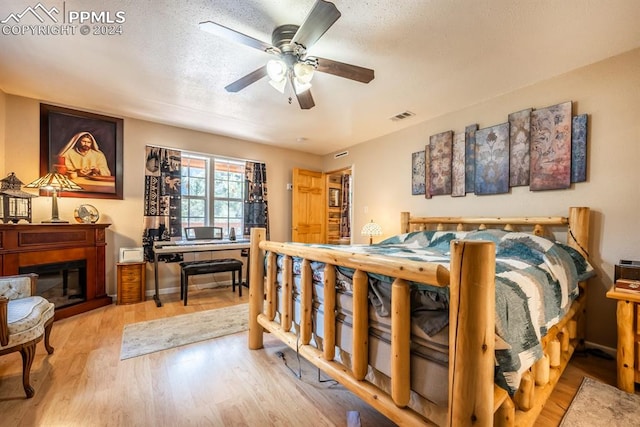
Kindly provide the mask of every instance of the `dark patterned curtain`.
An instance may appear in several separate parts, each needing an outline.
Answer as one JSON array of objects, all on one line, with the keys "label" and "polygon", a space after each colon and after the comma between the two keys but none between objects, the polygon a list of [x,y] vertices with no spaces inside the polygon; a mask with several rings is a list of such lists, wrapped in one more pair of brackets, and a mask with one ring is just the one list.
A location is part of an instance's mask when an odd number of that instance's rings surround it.
[{"label": "dark patterned curtain", "polygon": [[245,171],[245,191],[244,214],[244,230],[243,234],[246,236],[250,235],[251,228],[256,227],[266,228],[266,238],[269,239],[269,227],[267,197],[267,185],[266,164],[247,161]]},{"label": "dark patterned curtain", "polygon": [[[181,236],[181,152],[177,150],[146,146],[144,206],[143,243],[145,261],[153,262],[153,241],[169,240],[173,237]],[[172,254],[170,255],[161,255],[159,258],[169,263],[182,260],[181,254]]]},{"label": "dark patterned curtain", "polygon": [[351,234],[350,213],[350,196],[351,174],[342,174],[341,183],[341,207],[340,230],[340,238],[350,238]]}]

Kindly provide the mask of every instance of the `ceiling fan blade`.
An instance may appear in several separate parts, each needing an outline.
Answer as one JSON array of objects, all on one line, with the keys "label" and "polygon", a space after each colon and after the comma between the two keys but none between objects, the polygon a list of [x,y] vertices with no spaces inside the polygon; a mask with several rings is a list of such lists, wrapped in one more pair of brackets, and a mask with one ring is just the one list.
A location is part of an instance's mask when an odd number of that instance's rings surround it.
[{"label": "ceiling fan blade", "polygon": [[317,0],[313,7],[297,31],[292,40],[293,43],[297,43],[303,45],[307,50],[335,23],[341,14],[333,3],[322,0]]},{"label": "ceiling fan blade", "polygon": [[374,70],[323,58],[316,57],[317,63],[317,71],[335,75],[341,77],[357,81],[364,83],[368,83],[374,79]]},{"label": "ceiling fan blade", "polygon": [[297,99],[299,103],[301,109],[312,109],[315,105],[310,89],[298,94],[296,94]]},{"label": "ceiling fan blade", "polygon": [[262,51],[269,52],[274,50],[279,51],[270,44],[256,39],[211,21],[206,21],[198,24],[200,29],[224,38],[234,42],[242,44]]},{"label": "ceiling fan blade", "polygon": [[253,83],[259,80],[267,75],[267,69],[265,65],[250,73],[230,84],[224,88],[229,92],[237,92],[243,89]]}]

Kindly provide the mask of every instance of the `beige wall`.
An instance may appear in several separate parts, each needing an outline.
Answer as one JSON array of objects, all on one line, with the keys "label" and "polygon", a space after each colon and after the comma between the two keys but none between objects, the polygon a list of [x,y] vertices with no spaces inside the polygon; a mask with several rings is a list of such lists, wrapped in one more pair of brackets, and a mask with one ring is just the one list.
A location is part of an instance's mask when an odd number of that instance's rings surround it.
[{"label": "beige wall", "polygon": [[[640,208],[640,101],[640,49],[570,73],[413,126],[389,135],[348,148],[350,156],[334,161],[332,154],[324,158],[223,137],[125,118],[124,133],[124,201],[88,199],[102,212],[102,222],[110,222],[107,281],[109,293],[115,293],[115,264],[117,247],[140,245],[142,229],[142,207],[144,146],[149,144],[265,161],[268,165],[269,181],[269,204],[273,240],[288,240],[290,224],[290,195],[285,189],[293,167],[333,170],[352,165],[354,173],[354,236],[356,243],[365,243],[357,231],[371,218],[381,224],[387,237],[399,232],[399,212],[405,210],[420,215],[566,215],[569,206],[589,206],[593,209],[591,229],[591,258],[599,277],[591,282],[589,300],[588,341],[615,348],[615,304],[603,297],[607,288],[611,286],[614,264],[620,259],[640,259],[640,233],[636,229]],[[423,149],[430,135],[446,130],[463,131],[465,126],[476,122],[481,128],[505,122],[508,114],[528,107],[539,108],[569,100],[573,101],[574,114],[589,113],[588,182],[577,184],[567,190],[531,192],[526,187],[514,188],[506,195],[478,196],[471,194],[461,198],[438,196],[430,200],[411,195],[411,153]],[[13,171],[26,183],[38,176],[39,140],[39,101],[0,93],[0,114],[6,108],[4,140],[8,142],[2,151],[2,121],[0,117],[0,152],[5,160],[5,172]],[[34,221],[45,219],[50,214],[50,197],[34,199]],[[84,199],[66,198],[60,200],[60,215],[71,220],[73,210]],[[176,287],[174,267],[162,266],[163,288]]]},{"label": "beige wall", "polygon": [[[599,277],[591,281],[588,305],[588,340],[615,348],[615,304],[603,296],[612,283],[614,265],[621,259],[640,260],[640,49],[558,77],[416,125],[401,131],[349,148],[349,157],[334,160],[332,155],[325,157],[324,170],[332,170],[350,164],[354,165],[354,238],[364,244],[364,238],[357,233],[364,223],[372,219],[381,224],[386,236],[399,232],[399,211],[409,211],[418,215],[454,216],[467,215],[566,215],[570,206],[589,206],[594,210],[591,219],[591,258]],[[477,123],[481,128],[505,122],[508,114],[529,107],[540,108],[572,99],[574,114],[588,113],[588,181],[574,185],[568,190],[532,192],[526,187],[513,188],[509,194],[477,196],[472,194],[459,198],[441,195],[428,200],[421,196],[411,196],[411,153],[423,149],[430,135],[449,130],[462,133],[467,125]]]},{"label": "beige wall", "polygon": [[[0,153],[4,153],[5,141],[6,113],[6,96],[4,92],[0,91]],[[0,178],[4,178],[8,173],[6,170],[6,156],[0,156]]]},{"label": "beige wall", "polygon": [[[73,211],[80,203],[89,203],[95,206],[101,214],[100,222],[111,223],[107,235],[107,292],[114,296],[116,292],[116,267],[118,247],[141,246],[143,207],[145,145],[155,145],[224,156],[263,161],[267,164],[271,239],[277,240],[290,240],[290,192],[286,190],[286,184],[291,182],[291,173],[293,166],[319,170],[321,166],[321,158],[317,156],[219,136],[124,117],[124,150],[123,155],[124,190],[123,200],[66,198],[59,198],[59,208],[61,218],[73,221]],[[39,100],[7,95],[0,99],[6,98],[7,116],[6,140],[12,142],[5,147],[3,158],[7,159],[7,169],[13,171],[26,184],[39,176]],[[162,264],[160,270],[160,288],[175,289],[178,285],[177,267],[172,264]],[[39,197],[33,200],[33,222],[51,218],[51,197]],[[147,290],[153,288],[152,271],[148,266]],[[81,105],[69,107],[82,109]]]}]

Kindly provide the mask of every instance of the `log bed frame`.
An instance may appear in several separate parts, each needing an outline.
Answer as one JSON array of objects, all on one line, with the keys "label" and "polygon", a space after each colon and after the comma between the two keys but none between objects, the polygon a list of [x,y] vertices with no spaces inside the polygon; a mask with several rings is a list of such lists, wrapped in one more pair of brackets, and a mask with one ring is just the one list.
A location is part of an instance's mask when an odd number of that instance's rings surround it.
[{"label": "log bed frame", "polygon": [[[580,282],[580,295],[574,302],[568,313],[542,340],[544,355],[530,370],[523,373],[520,387],[513,397],[494,383],[495,295],[495,245],[491,242],[457,240],[452,242],[450,270],[436,264],[387,258],[383,256],[359,254],[266,241],[264,229],[256,228],[251,230],[249,349],[263,348],[263,334],[265,329],[295,350],[320,369],[399,425],[421,425],[430,424],[454,426],[530,426],[534,423],[577,346],[583,344],[586,295],[586,282]],[[430,405],[423,416],[407,407],[410,397],[410,319],[409,280],[450,288],[449,343],[449,382],[448,407]],[[391,321],[392,328],[391,393],[387,393],[364,380],[368,367],[368,300],[367,271],[393,277]],[[435,225],[439,229],[456,224],[459,231],[467,224],[482,228],[499,226],[509,229],[522,226],[531,227],[535,234],[542,235],[550,228],[567,227],[567,243],[587,257],[590,208],[572,207],[567,217],[465,218],[439,217],[412,217],[406,211],[401,214],[401,232],[407,232]],[[354,269],[353,284],[353,350],[350,370],[335,360],[335,265]],[[325,306],[323,351],[311,345],[312,283],[310,261],[325,262]],[[292,294],[292,257],[302,257],[300,337],[291,331],[293,303]],[[279,323],[274,321],[276,309],[276,254],[284,254],[283,304]],[[267,256],[266,276],[263,260]]]}]

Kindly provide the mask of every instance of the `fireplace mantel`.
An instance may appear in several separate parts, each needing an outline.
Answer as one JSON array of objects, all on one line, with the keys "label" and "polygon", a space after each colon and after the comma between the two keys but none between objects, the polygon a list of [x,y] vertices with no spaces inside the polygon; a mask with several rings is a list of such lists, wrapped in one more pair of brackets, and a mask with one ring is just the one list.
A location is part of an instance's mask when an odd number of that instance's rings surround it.
[{"label": "fireplace mantel", "polygon": [[86,301],[70,306],[56,309],[55,318],[57,320],[107,305],[112,304],[112,299],[106,294],[105,277],[105,256],[106,242],[105,238],[106,230],[110,224],[25,224],[0,224],[0,271],[2,276],[18,274],[20,267],[57,263],[75,260],[86,260],[87,287],[86,292]]}]

